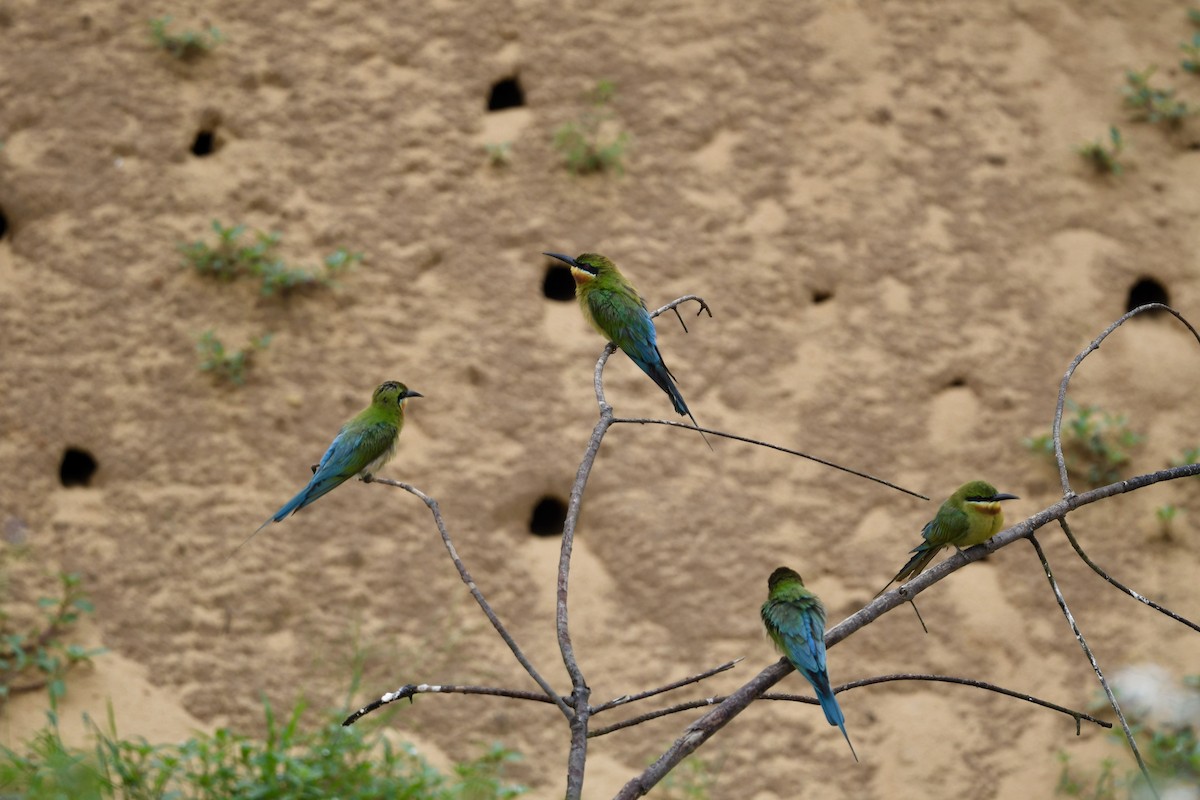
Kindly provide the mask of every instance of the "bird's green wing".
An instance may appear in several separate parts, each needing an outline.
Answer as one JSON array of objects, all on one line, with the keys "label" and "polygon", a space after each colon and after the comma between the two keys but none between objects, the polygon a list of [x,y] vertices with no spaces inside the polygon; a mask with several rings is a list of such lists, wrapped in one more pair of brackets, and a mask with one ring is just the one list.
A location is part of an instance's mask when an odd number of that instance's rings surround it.
[{"label": "bird's green wing", "polygon": [[969,529],[969,520],[965,511],[944,505],[934,518],[923,529],[922,535],[926,542],[936,547],[951,545],[960,540],[965,536]]}]

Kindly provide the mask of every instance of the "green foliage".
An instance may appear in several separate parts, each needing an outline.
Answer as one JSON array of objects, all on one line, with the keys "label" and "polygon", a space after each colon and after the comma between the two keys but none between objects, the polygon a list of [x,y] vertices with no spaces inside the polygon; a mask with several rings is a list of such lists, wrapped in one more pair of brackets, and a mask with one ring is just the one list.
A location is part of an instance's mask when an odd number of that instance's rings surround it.
[{"label": "green foliage", "polygon": [[1178,508],[1171,504],[1164,504],[1156,509],[1155,514],[1160,526],[1160,531],[1165,537],[1170,538],[1172,531],[1172,524],[1178,512]]},{"label": "green foliage", "polygon": [[[65,643],[64,638],[82,615],[92,613],[94,608],[83,592],[80,575],[61,571],[57,576],[58,588],[56,596],[44,596],[36,599],[36,607],[9,609],[7,590],[0,606],[0,702],[16,693],[47,689],[52,706],[66,693],[65,679],[68,672],[77,665],[91,662],[92,657],[102,653],[103,649],[87,649],[79,645]],[[7,573],[7,565],[2,562],[13,556],[11,550],[6,550],[0,560],[0,567]],[[32,618],[18,623],[13,617]]]},{"label": "green foliage", "polygon": [[[1068,473],[1086,479],[1090,486],[1097,487],[1119,480],[1123,468],[1130,460],[1129,450],[1141,442],[1143,437],[1129,429],[1126,417],[1122,414],[1114,415],[1092,406],[1081,406],[1068,399],[1062,425],[1062,446]],[[1026,446],[1036,453],[1043,453],[1054,460],[1054,448],[1052,434],[1048,433],[1025,440]]]},{"label": "green foliage", "polygon": [[1193,464],[1200,463],[1200,447],[1193,447],[1184,451],[1180,458],[1171,460],[1168,464],[1172,467],[1184,466]]},{"label": "green foliage", "polygon": [[1180,47],[1184,52],[1186,58],[1181,61],[1181,65],[1183,69],[1194,74],[1200,74],[1200,33],[1194,33],[1191,43],[1181,43]]},{"label": "green foliage", "polygon": [[1184,119],[1196,113],[1185,102],[1175,99],[1175,89],[1159,89],[1150,87],[1149,82],[1155,71],[1154,66],[1139,72],[1131,70],[1126,70],[1126,85],[1123,89],[1126,107],[1132,110],[1134,119],[1151,123],[1164,122],[1173,127],[1178,127]]},{"label": "green foliage", "polygon": [[661,783],[662,791],[661,796],[662,800],[709,800],[716,782],[716,776],[707,761],[695,756],[690,756],[684,760],[666,776]]},{"label": "green foliage", "polygon": [[1121,174],[1123,167],[1118,158],[1124,147],[1124,143],[1120,132],[1116,126],[1110,126],[1109,137],[1111,145],[1107,146],[1099,139],[1093,142],[1083,144],[1077,147],[1076,151],[1084,160],[1089,162],[1098,173],[1117,175]]},{"label": "green foliage", "polygon": [[1192,8],[1188,8],[1188,16],[1191,23],[1200,28],[1200,9]]},{"label": "green foliage", "polygon": [[485,144],[485,148],[488,158],[489,165],[497,168],[508,167],[511,163],[511,142],[505,142]]},{"label": "green foliage", "polygon": [[629,142],[629,136],[624,132],[618,132],[615,136],[609,135],[603,130],[605,123],[614,119],[608,105],[615,96],[615,84],[602,79],[590,93],[590,108],[582,114],[579,120],[565,123],[554,133],[554,145],[562,154],[568,170],[576,174],[612,171],[623,174],[622,159]]},{"label": "green foliage", "polygon": [[171,21],[171,16],[158,17],[148,20],[151,40],[155,46],[182,61],[192,60],[208,53],[224,39],[221,33],[214,27],[209,25],[203,31],[185,30],[179,33],[169,33],[167,29]]},{"label": "green foliage", "polygon": [[52,715],[50,726],[38,733],[20,752],[6,748],[0,749],[0,796],[19,796],[32,800],[152,800],[225,800],[229,798],[252,798],[256,800],[384,800],[506,800],[522,795],[525,788],[503,781],[504,767],[518,757],[498,744],[478,759],[456,765],[453,778],[441,775],[406,746],[395,749],[383,735],[364,734],[358,727],[342,727],[338,721],[344,712],[307,732],[299,725],[305,706],[299,702],[286,719],[278,719],[269,704],[265,704],[266,738],[260,741],[222,728],[211,734],[200,734],[180,744],[152,744],[141,738],[125,739],[118,737],[110,708],[107,731],[91,723],[95,746],[89,751],[64,744]]},{"label": "green foliage", "polygon": [[269,345],[271,338],[270,333],[251,339],[245,348],[229,352],[211,329],[201,334],[196,345],[201,359],[199,368],[203,371],[212,373],[217,382],[224,381],[237,386],[244,385],[245,373],[251,362],[255,352],[264,349]]},{"label": "green foliage", "polygon": [[260,293],[265,296],[277,295],[286,296],[299,289],[334,286],[336,277],[363,260],[364,255],[341,248],[324,258],[321,270],[294,268],[286,264],[276,251],[281,239],[280,234],[255,231],[250,242],[244,242],[242,237],[247,231],[246,225],[224,226],[215,219],[211,225],[218,238],[214,245],[201,240],[179,245],[184,267],[190,267],[198,273],[223,281],[232,281],[241,277],[250,277],[260,280]]},{"label": "green foliage", "polygon": [[1117,779],[1114,773],[1116,761],[1108,757],[1102,760],[1099,774],[1095,776],[1082,776],[1075,773],[1071,768],[1069,755],[1061,751],[1058,756],[1062,766],[1058,784],[1055,790],[1056,795],[1080,798],[1084,800],[1117,800]]}]

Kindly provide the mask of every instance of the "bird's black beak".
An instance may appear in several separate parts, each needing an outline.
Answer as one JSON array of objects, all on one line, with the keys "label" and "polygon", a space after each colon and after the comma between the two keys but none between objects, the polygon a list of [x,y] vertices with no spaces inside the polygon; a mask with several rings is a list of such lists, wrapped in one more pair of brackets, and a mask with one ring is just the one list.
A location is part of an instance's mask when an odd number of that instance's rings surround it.
[{"label": "bird's black beak", "polygon": [[421,393],[411,390],[406,390],[401,396],[402,399],[406,398],[417,397],[425,397]]},{"label": "bird's black beak", "polygon": [[561,261],[573,267],[577,267],[579,266],[574,258],[559,253],[547,252],[543,252],[543,255],[546,255]]},{"label": "bird's black beak", "polygon": [[998,493],[989,499],[993,502],[1016,499],[1019,499],[1019,497],[1015,495],[1007,493]]}]

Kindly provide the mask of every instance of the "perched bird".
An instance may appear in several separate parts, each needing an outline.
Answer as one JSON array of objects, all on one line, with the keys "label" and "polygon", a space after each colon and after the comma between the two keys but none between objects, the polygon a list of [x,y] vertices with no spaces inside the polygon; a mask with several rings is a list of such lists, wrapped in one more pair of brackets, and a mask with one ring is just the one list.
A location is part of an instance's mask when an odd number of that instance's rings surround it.
[{"label": "perched bird", "polygon": [[826,650],[824,642],[825,609],[817,596],[805,588],[800,575],[789,567],[778,567],[768,578],[768,600],[762,605],[761,616],[767,632],[778,650],[783,653],[794,667],[813,687],[828,723],[839,727],[847,742],[856,761],[857,757],[844,725],[844,717],[831,688],[826,666]]},{"label": "perched bird", "polygon": [[1004,517],[999,502],[1019,498],[1015,495],[997,492],[994,486],[982,480],[976,480],[963,485],[942,504],[933,520],[925,524],[922,534],[925,541],[912,550],[912,557],[888,584],[876,596],[880,595],[894,583],[904,581],[921,573],[942,548],[949,545],[959,549],[983,543],[1004,528]]},{"label": "perched bird", "polygon": [[255,534],[272,522],[278,522],[318,499],[350,478],[356,476],[365,481],[370,481],[374,475],[394,454],[397,440],[404,421],[404,406],[408,398],[423,396],[396,381],[386,381],[374,391],[371,404],[343,425],[320,460],[309,483],[256,530]]},{"label": "perched bird", "polygon": [[610,259],[596,253],[583,253],[575,259],[560,253],[543,253],[567,264],[575,281],[575,291],[585,317],[600,333],[629,356],[671,399],[676,412],[689,417],[694,425],[698,425],[677,388],[656,344],[656,331],[644,301],[633,286],[619,271]]}]

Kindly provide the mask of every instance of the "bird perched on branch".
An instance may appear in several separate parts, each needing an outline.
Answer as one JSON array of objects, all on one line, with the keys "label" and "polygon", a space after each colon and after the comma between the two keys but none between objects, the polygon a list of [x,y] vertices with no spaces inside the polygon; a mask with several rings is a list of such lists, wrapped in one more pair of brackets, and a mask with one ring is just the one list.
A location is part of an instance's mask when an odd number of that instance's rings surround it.
[{"label": "bird perched on branch", "polygon": [[761,616],[766,630],[776,647],[812,686],[828,723],[839,727],[857,762],[857,756],[844,726],[844,717],[831,688],[826,666],[826,650],[824,640],[825,610],[819,598],[805,587],[799,574],[788,567],[778,567],[768,578],[768,600],[762,605]]},{"label": "bird perched on branch", "polygon": [[943,547],[952,546],[960,550],[986,541],[1004,528],[1004,518],[1000,502],[1018,498],[1014,495],[998,492],[994,486],[982,480],[976,480],[963,485],[942,504],[934,518],[925,525],[922,534],[925,541],[911,551],[913,555],[890,582],[875,596],[877,597],[895,583],[904,581],[921,573]]},{"label": "bird perched on branch", "polygon": [[620,272],[610,259],[596,253],[584,253],[575,258],[557,253],[548,252],[543,254],[568,264],[575,283],[575,291],[585,317],[602,335],[627,354],[671,399],[676,412],[689,417],[694,425],[698,426],[673,380],[673,376],[665,364],[656,343],[656,330],[643,300],[635,288]]},{"label": "bird perched on branch", "polygon": [[396,381],[387,381],[375,389],[370,405],[344,424],[314,469],[313,475],[307,486],[285,504],[254,533],[272,522],[278,522],[321,497],[354,476],[369,482],[377,471],[393,456],[399,434],[404,424],[404,409],[407,399],[423,396]]}]

